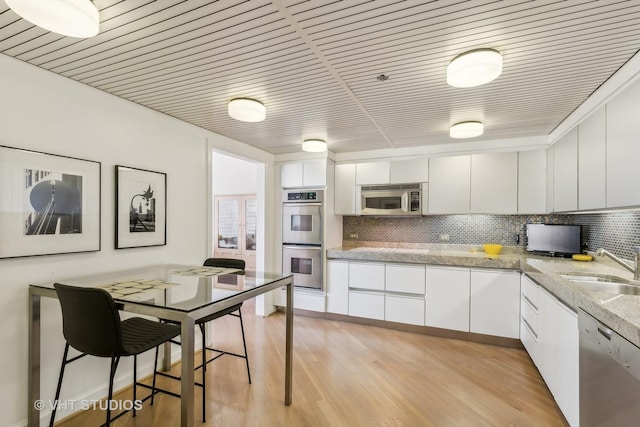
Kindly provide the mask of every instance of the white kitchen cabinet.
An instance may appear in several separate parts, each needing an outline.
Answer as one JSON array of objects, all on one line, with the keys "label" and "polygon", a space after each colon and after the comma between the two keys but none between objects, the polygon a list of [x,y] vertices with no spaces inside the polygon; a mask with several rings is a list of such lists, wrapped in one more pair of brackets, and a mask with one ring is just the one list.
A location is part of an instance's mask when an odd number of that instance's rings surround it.
[{"label": "white kitchen cabinet", "polygon": [[605,107],[602,107],[578,125],[578,207],[580,210],[606,208],[606,120]]},{"label": "white kitchen cabinet", "polygon": [[392,160],[390,163],[390,184],[401,183],[422,183],[428,181],[428,158],[416,158],[418,159],[400,160]]},{"label": "white kitchen cabinet", "polygon": [[382,161],[380,162],[376,162],[356,163],[356,185],[366,185],[385,184],[389,184],[390,174],[390,161]]},{"label": "white kitchen cabinet", "polygon": [[554,211],[554,147],[552,146],[546,150],[547,163],[546,176],[546,212],[549,213]]},{"label": "white kitchen cabinet", "polygon": [[413,294],[424,296],[425,292],[425,265],[419,265],[393,264],[387,264],[385,272],[386,277],[385,282],[386,283],[385,288],[387,292],[395,292]]},{"label": "white kitchen cabinet", "polygon": [[578,210],[578,151],[577,128],[573,128],[553,145],[554,149],[554,169],[553,198],[554,212],[573,211]]},{"label": "white kitchen cabinet", "polygon": [[443,214],[466,213],[470,212],[471,172],[471,157],[467,155],[463,156],[429,158],[429,214]]},{"label": "white kitchen cabinet", "polygon": [[326,296],[326,312],[348,315],[349,310],[348,302],[349,286],[349,262],[345,260],[327,260],[327,267]]},{"label": "white kitchen cabinet", "polygon": [[579,427],[579,335],[577,314],[545,290],[540,287],[539,296],[539,328],[537,354],[538,368],[544,380],[565,417],[571,426]]},{"label": "white kitchen cabinet", "polygon": [[637,184],[640,180],[640,170],[637,166],[637,159],[640,159],[640,145],[638,141],[640,129],[640,81],[637,81],[611,100],[606,106],[606,189],[607,207],[620,207],[640,205],[640,191],[637,191]]},{"label": "white kitchen cabinet", "polygon": [[518,152],[518,213],[527,214],[537,214],[546,213],[546,189],[547,167],[547,155],[545,150],[533,150]]},{"label": "white kitchen cabinet", "polygon": [[387,321],[423,326],[425,317],[425,300],[423,296],[416,297],[395,295],[386,293],[385,298],[385,314],[384,319]]},{"label": "white kitchen cabinet", "polygon": [[361,317],[380,320],[384,320],[385,312],[385,265],[382,263],[368,262],[349,262],[349,276],[348,311],[349,316]]},{"label": "white kitchen cabinet", "polygon": [[384,320],[385,312],[385,296],[384,292],[361,291],[353,290],[349,290],[349,315],[351,316],[367,318],[371,319]]},{"label": "white kitchen cabinet", "polygon": [[520,326],[520,273],[509,271],[472,270],[470,278],[471,282],[470,311],[470,332],[488,335],[519,339]]},{"label": "white kitchen cabinet", "polygon": [[509,214],[516,213],[518,208],[518,155],[516,151],[506,153],[476,154],[471,155],[471,170],[470,211],[474,213],[492,213]]},{"label": "white kitchen cabinet", "polygon": [[536,366],[539,364],[538,355],[539,315],[538,310],[538,300],[539,286],[524,274],[522,274],[520,283],[521,291],[520,311],[521,315],[520,340]]},{"label": "white kitchen cabinet", "polygon": [[426,293],[425,326],[469,332],[470,270],[463,268],[450,268],[426,267]]},{"label": "white kitchen cabinet", "polygon": [[356,199],[357,195],[356,190],[356,164],[336,164],[334,173],[335,175],[335,200],[334,213],[340,215],[355,215],[359,213],[356,210]]},{"label": "white kitchen cabinet", "polygon": [[385,320],[395,322],[417,325],[424,325],[425,317],[425,265],[386,264],[385,273],[385,287],[386,291],[385,300]]},{"label": "white kitchen cabinet", "polygon": [[385,288],[385,266],[383,263],[369,262],[350,262],[349,269],[349,287],[353,288],[371,290],[384,292]]},{"label": "white kitchen cabinet", "polygon": [[285,163],[281,165],[281,188],[298,188],[303,187],[326,186],[327,182],[326,176],[327,172],[327,163],[326,158],[306,161]]}]

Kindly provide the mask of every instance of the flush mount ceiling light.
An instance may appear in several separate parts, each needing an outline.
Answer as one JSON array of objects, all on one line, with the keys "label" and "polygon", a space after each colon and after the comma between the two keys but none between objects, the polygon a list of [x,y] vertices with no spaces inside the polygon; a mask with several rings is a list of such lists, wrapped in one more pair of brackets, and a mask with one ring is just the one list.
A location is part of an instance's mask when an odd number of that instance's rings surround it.
[{"label": "flush mount ceiling light", "polygon": [[483,124],[478,121],[468,121],[466,122],[461,122],[453,125],[450,129],[450,137],[458,139],[473,138],[482,135],[483,131]]},{"label": "flush mount ceiling light", "polygon": [[235,98],[230,101],[228,105],[228,112],[229,116],[237,120],[247,122],[259,122],[265,120],[266,116],[266,107],[259,101],[247,98]]},{"label": "flush mount ceiling light", "polygon": [[89,0],[5,0],[6,4],[19,16],[35,25],[52,32],[66,36],[80,38],[88,38],[97,35],[99,31],[99,12],[95,5]]},{"label": "flush mount ceiling light", "polygon": [[478,86],[490,82],[499,76],[502,71],[502,56],[496,50],[490,49],[476,49],[461,54],[455,57],[449,64],[447,68],[447,82],[450,86],[462,88]]},{"label": "flush mount ceiling light", "polygon": [[308,152],[323,152],[327,151],[327,145],[324,140],[316,139],[308,139],[303,142],[302,147],[303,151]]}]

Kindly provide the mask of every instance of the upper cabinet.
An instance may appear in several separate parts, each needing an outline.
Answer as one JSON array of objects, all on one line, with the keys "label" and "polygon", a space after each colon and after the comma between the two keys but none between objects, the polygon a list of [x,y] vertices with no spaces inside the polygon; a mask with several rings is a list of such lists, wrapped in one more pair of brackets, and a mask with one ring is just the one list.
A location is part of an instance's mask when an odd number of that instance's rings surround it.
[{"label": "upper cabinet", "polygon": [[640,191],[637,191],[637,184],[640,180],[640,170],[636,163],[640,156],[640,145],[637,140],[640,132],[640,81],[637,81],[607,104],[606,119],[606,193],[607,207],[620,207],[640,205]]},{"label": "upper cabinet", "polygon": [[471,155],[471,173],[470,210],[474,213],[489,213],[512,214],[517,213],[518,189],[518,152],[509,152],[507,153],[475,154]]},{"label": "upper cabinet", "polygon": [[306,161],[285,163],[281,165],[281,188],[287,188],[314,187],[327,185],[327,159],[318,159]]},{"label": "upper cabinet", "polygon": [[360,163],[356,164],[356,185],[389,184],[390,180],[390,161],[384,161],[382,162],[374,162]]},{"label": "upper cabinet", "polygon": [[395,160],[390,162],[389,182],[392,184],[401,183],[422,183],[428,181],[428,160],[425,156],[425,158],[412,159],[408,160]]},{"label": "upper cabinet", "polygon": [[606,120],[605,107],[602,107],[578,125],[578,210],[606,208],[606,172],[605,168],[606,150]]},{"label": "upper cabinet", "polygon": [[518,213],[527,214],[537,214],[546,213],[546,192],[547,170],[547,154],[545,150],[538,150],[534,151],[518,152]]},{"label": "upper cabinet", "polygon": [[557,141],[554,145],[554,167],[553,204],[555,212],[570,211],[575,211],[578,207],[578,150],[577,129],[574,128]]},{"label": "upper cabinet", "polygon": [[444,157],[429,158],[429,213],[436,214],[468,213],[470,211],[471,175],[471,156],[465,155],[466,156]]},{"label": "upper cabinet", "polygon": [[469,156],[440,157],[429,159],[429,205],[428,213],[433,214],[482,213],[516,213],[518,200],[518,152],[504,153],[476,154]]},{"label": "upper cabinet", "polygon": [[357,194],[356,187],[356,164],[337,164],[335,167],[335,198],[334,213],[340,215],[356,215],[356,198]]}]

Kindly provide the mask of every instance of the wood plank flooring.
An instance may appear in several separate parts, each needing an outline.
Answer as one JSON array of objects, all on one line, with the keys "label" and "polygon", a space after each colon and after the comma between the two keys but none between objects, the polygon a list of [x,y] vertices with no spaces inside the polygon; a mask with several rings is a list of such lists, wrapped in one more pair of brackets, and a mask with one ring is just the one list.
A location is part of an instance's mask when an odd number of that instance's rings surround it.
[{"label": "wood plank flooring", "polygon": [[[563,426],[567,425],[526,351],[309,317],[296,315],[294,323],[293,405],[284,406],[284,313],[277,313],[267,318],[254,317],[251,301],[243,306],[253,383],[248,385],[244,360],[225,356],[210,364],[207,371],[207,423],[200,423],[201,389],[196,387],[196,425],[227,427],[326,426],[337,427],[382,426],[386,427],[407,426],[461,427],[478,426]],[[119,427],[156,427],[179,426],[180,407],[178,398],[160,394],[152,408],[147,403],[134,419],[129,413],[112,424]],[[215,322],[214,333],[218,347],[242,350],[238,320],[227,316]],[[104,413],[89,411],[57,423],[62,427],[98,426],[104,421]],[[164,380],[161,385],[179,391],[176,381]],[[118,395],[119,399],[131,398],[128,391]]]}]

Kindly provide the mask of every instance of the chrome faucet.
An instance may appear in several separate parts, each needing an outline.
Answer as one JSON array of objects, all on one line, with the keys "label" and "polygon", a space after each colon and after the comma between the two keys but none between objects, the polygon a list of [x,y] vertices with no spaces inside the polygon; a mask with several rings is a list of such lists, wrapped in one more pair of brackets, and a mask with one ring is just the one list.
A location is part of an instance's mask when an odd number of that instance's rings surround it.
[{"label": "chrome faucet", "polygon": [[607,256],[634,274],[634,280],[640,280],[640,246],[636,246],[633,248],[634,258],[634,262],[632,266],[630,263],[620,258],[608,251],[600,247],[596,252],[596,256]]}]

